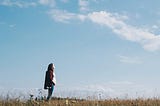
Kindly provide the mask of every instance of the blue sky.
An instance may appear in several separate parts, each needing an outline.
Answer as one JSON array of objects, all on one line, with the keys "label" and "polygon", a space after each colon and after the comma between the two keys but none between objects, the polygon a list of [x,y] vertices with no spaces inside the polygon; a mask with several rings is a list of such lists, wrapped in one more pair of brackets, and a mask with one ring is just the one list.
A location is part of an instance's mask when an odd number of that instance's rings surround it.
[{"label": "blue sky", "polygon": [[158,84],[160,80],[159,76],[160,50],[160,39],[159,35],[160,21],[160,9],[159,5],[160,1],[158,0],[150,1],[152,0],[124,0],[120,2],[116,0],[22,0],[0,0],[0,77],[0,88],[6,89],[7,88],[43,88],[44,78],[44,74],[47,68],[47,66],[51,61],[56,65],[57,85],[57,90],[66,88],[71,89],[82,87],[82,88],[99,89],[109,92],[111,89],[115,93],[122,92],[118,90],[126,89],[130,92],[130,88],[136,89],[136,91],[153,91],[160,88]]}]

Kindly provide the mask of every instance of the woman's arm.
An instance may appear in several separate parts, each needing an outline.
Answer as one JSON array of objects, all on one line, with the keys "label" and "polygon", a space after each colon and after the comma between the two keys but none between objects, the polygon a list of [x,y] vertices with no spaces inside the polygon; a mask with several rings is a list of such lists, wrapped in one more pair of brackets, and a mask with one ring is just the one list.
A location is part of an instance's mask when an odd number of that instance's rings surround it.
[{"label": "woman's arm", "polygon": [[50,71],[50,79],[52,82],[53,78],[53,71]]}]

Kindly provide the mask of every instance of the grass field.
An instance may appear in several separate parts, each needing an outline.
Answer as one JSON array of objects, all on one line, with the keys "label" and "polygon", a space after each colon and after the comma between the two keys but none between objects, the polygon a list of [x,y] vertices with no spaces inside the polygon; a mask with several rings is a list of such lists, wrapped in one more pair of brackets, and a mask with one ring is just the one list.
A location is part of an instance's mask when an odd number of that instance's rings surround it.
[{"label": "grass field", "polygon": [[53,98],[49,101],[41,100],[34,101],[36,100],[30,100],[23,102],[24,101],[14,100],[1,100],[0,102],[0,106],[160,106],[160,99],[152,98],[154,99],[140,99],[142,98],[136,99],[124,99],[126,100],[119,99],[115,99],[99,100],[101,101],[96,100],[92,100],[78,99],[61,98]]}]

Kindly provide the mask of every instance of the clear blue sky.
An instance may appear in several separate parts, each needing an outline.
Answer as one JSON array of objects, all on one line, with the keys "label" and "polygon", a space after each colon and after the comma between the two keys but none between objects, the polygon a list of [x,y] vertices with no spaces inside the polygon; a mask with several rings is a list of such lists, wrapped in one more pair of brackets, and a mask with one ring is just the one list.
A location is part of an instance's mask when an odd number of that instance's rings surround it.
[{"label": "clear blue sky", "polygon": [[[0,88],[43,88],[44,78],[44,74],[47,68],[47,66],[51,61],[56,65],[57,85],[57,89],[61,87],[65,89],[66,86],[72,87],[79,86],[88,86],[97,85],[96,87],[102,86],[102,88],[106,89],[118,85],[120,88],[132,86],[143,86],[149,89],[160,89],[159,83],[160,81],[160,70],[159,66],[160,60],[160,13],[159,0],[124,0],[120,1],[114,0],[0,0]],[[103,86],[106,84],[113,85],[111,86]]]}]

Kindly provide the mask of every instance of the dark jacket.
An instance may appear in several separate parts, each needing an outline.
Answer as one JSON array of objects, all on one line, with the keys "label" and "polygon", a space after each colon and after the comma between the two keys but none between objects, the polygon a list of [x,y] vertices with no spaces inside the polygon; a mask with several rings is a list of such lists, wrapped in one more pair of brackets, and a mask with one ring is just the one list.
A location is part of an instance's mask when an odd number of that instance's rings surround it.
[{"label": "dark jacket", "polygon": [[53,82],[52,83],[53,77],[53,71],[51,70],[47,71],[46,72],[45,78],[44,89],[47,89],[52,86]]}]

